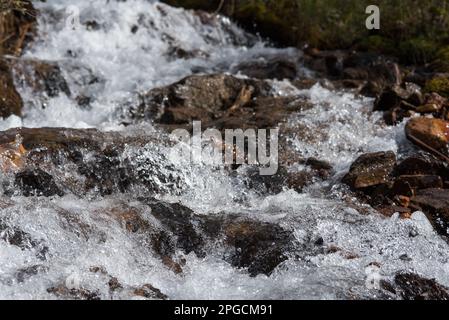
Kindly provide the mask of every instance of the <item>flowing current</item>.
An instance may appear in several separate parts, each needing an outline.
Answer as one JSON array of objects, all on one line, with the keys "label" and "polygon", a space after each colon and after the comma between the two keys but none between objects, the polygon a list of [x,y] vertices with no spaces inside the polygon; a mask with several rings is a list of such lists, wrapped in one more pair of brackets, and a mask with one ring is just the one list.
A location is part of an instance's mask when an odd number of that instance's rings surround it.
[{"label": "flowing current", "polygon": [[[46,290],[56,284],[72,281],[106,299],[122,299],[133,298],[126,290],[111,295],[103,275],[88,270],[99,265],[124,286],[135,287],[150,284],[159,289],[170,299],[327,299],[376,298],[378,293],[367,285],[370,263],[380,265],[379,276],[388,280],[401,270],[413,271],[449,287],[449,247],[435,232],[422,213],[414,213],[411,219],[404,220],[395,215],[389,219],[362,205],[350,205],[343,187],[337,182],[361,153],[391,150],[401,155],[411,148],[403,133],[403,125],[383,127],[380,114],[371,113],[373,100],[356,96],[352,93],[327,89],[319,84],[307,90],[299,90],[286,81],[271,81],[273,91],[280,96],[306,96],[314,107],[290,116],[286,125],[291,129],[306,128],[310,138],[302,139],[293,135],[288,139],[301,157],[314,157],[331,163],[336,173],[326,181],[313,184],[300,193],[287,189],[276,195],[260,195],[223,171],[202,166],[188,167],[175,163],[187,186],[180,191],[158,195],[161,200],[172,203],[179,202],[199,214],[237,214],[259,220],[278,224],[293,231],[296,245],[289,258],[277,267],[270,276],[262,275],[251,277],[247,270],[235,268],[224,260],[220,251],[199,257],[193,253],[186,255],[182,273],[174,274],[147,248],[117,225],[96,217],[96,213],[129,200],[133,196],[125,193],[106,196],[21,197],[0,198],[0,217],[42,242],[47,249],[46,259],[40,259],[34,250],[24,250],[0,240],[0,299],[56,298]],[[82,0],[71,6],[72,1],[49,0],[45,3],[37,1],[32,2],[40,12],[38,17],[39,27],[37,38],[24,54],[24,58],[44,60],[58,63],[71,91],[71,96],[39,97],[16,77],[16,84],[25,103],[23,118],[13,116],[0,121],[0,130],[18,127],[45,127],[96,128],[102,131],[115,131],[123,135],[158,134],[157,129],[150,121],[125,127],[123,107],[138,100],[138,93],[173,83],[192,74],[232,73],[238,63],[274,55],[300,57],[301,53],[294,49],[276,49],[254,36],[247,34],[225,18],[219,16],[206,25],[197,14],[149,0],[108,1]],[[95,231],[89,239],[80,237],[61,225],[60,210],[69,212]],[[18,279],[18,271],[34,265],[40,265],[38,272],[26,279]],[[91,108],[80,108],[73,97],[81,95],[92,96]],[[314,245],[318,239],[339,249],[334,252],[323,252]],[[175,48],[197,53],[190,57],[177,57],[169,53]],[[148,210],[142,203],[134,199],[133,206]],[[152,156],[153,148],[143,148],[140,152]],[[301,67],[299,77],[311,72]],[[95,27],[85,28],[90,21],[95,21]],[[96,81],[89,81],[94,74]]]}]

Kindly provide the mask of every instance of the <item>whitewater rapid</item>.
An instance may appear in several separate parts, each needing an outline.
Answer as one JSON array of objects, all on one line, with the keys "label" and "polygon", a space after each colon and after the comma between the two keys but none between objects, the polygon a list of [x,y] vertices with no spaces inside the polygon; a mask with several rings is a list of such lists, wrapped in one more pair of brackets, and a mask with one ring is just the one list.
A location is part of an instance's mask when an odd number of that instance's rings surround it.
[{"label": "whitewater rapid", "polygon": [[[287,124],[289,128],[306,128],[310,134],[307,138],[294,135],[288,138],[301,157],[314,157],[331,163],[336,173],[326,181],[313,184],[300,193],[286,189],[278,195],[263,196],[247,188],[241,179],[229,176],[226,172],[200,165],[188,167],[173,163],[186,185],[182,191],[159,195],[160,200],[181,203],[199,214],[237,214],[268,222],[274,222],[293,230],[298,249],[269,276],[250,277],[244,269],[236,269],[222,259],[219,252],[200,258],[193,253],[185,256],[186,263],[182,274],[175,275],[138,240],[126,234],[121,226],[102,219],[98,212],[130,200],[130,195],[93,196],[79,197],[72,195],[50,198],[28,198],[17,196],[0,198],[0,217],[11,226],[17,226],[42,242],[50,253],[45,261],[40,259],[35,250],[23,250],[0,240],[0,299],[56,298],[47,292],[48,287],[75,276],[84,288],[99,292],[103,299],[121,299],[134,298],[126,293],[111,294],[102,275],[87,272],[93,266],[102,266],[123,284],[132,287],[150,283],[172,299],[329,299],[376,298],[377,291],[372,291],[367,285],[367,266],[374,262],[380,265],[380,276],[390,280],[397,272],[406,270],[416,272],[449,287],[449,245],[437,235],[423,214],[416,213],[406,221],[396,215],[388,219],[363,204],[349,205],[357,199],[345,199],[345,189],[338,181],[358,155],[368,152],[392,150],[402,156],[411,148],[404,136],[403,124],[393,127],[383,127],[380,114],[370,112],[373,101],[350,92],[330,90],[319,84],[307,90],[298,90],[288,81],[272,81],[273,90],[278,95],[306,96],[315,107],[290,116]],[[110,1],[84,0],[76,2],[81,25],[74,28],[66,19],[72,13],[66,9],[73,1],[50,0],[32,2],[39,11],[39,29],[37,39],[24,54],[24,58],[57,62],[71,90],[71,96],[38,97],[16,77],[16,84],[25,104],[22,118],[15,116],[0,121],[0,130],[18,127],[45,127],[96,128],[103,131],[120,131],[123,135],[157,131],[150,121],[131,126],[124,126],[124,107],[137,101],[139,93],[174,82],[194,73],[207,74],[220,72],[231,73],[239,62],[278,54],[301,58],[301,53],[295,49],[276,49],[257,37],[247,34],[225,17],[219,17],[205,25],[195,13],[146,0]],[[60,209],[72,213],[82,222],[93,227],[87,241],[61,222]],[[44,270],[22,282],[17,280],[17,271],[31,265],[40,265]],[[311,244],[319,239],[342,250],[332,253],[323,253]],[[78,95],[90,95],[93,99],[90,108],[81,109],[73,98]],[[169,54],[174,47],[197,53],[194,57],[180,58]],[[94,20],[101,27],[89,30],[83,25]],[[130,203],[141,209],[144,216],[148,209],[136,200]],[[151,147],[138,152],[153,154]],[[300,66],[302,75],[311,73]],[[89,80],[94,74],[97,80],[94,84]]]}]

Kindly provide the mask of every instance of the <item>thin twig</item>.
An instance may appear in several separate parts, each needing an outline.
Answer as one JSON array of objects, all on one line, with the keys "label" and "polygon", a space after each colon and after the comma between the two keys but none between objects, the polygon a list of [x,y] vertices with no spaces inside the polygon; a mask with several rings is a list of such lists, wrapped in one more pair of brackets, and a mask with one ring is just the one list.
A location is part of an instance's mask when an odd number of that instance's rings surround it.
[{"label": "thin twig", "polygon": [[220,0],[220,2],[219,6],[215,12],[213,13],[216,15],[220,13],[220,12],[223,8],[225,0]]},{"label": "thin twig", "polygon": [[433,148],[419,139],[412,135],[407,135],[408,139],[409,139],[417,145],[434,155],[449,163],[449,157],[445,155],[439,151]]}]

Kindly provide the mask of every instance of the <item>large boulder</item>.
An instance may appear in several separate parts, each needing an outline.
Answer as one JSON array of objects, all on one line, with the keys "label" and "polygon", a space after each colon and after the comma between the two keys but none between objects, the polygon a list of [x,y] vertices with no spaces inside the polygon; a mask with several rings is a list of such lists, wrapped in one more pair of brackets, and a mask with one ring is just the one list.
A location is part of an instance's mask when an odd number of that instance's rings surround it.
[{"label": "large boulder", "polygon": [[31,59],[21,59],[17,60],[11,60],[10,63],[12,71],[18,81],[28,88],[31,88],[33,95],[44,95],[47,97],[53,97],[57,96],[61,93],[65,93],[69,97],[71,93],[69,87],[58,64],[54,62]]},{"label": "large boulder", "polygon": [[195,120],[208,121],[216,119],[222,116],[237,103],[248,103],[252,96],[267,96],[271,87],[262,81],[240,79],[232,76],[220,74],[200,76],[189,76],[174,84],[161,88],[154,89],[142,96],[140,105],[131,110],[131,116],[134,118],[150,118],[159,123],[166,124],[185,124]]},{"label": "large boulder", "polygon": [[177,252],[181,251],[185,254],[194,253],[199,257],[204,257],[209,254],[221,253],[224,259],[236,268],[246,268],[251,276],[262,274],[269,275],[279,264],[288,259],[288,253],[294,249],[294,239],[291,231],[273,223],[268,223],[238,215],[216,214],[202,215],[196,214],[190,209],[178,203],[168,203],[149,198],[139,198],[140,202],[148,206],[151,210],[152,219],[143,216],[141,210],[137,208],[131,208],[126,205],[109,210],[104,213],[120,222],[124,229],[131,233],[136,233],[144,236],[149,246],[167,267],[176,273],[182,273],[182,267]]},{"label": "large boulder", "polygon": [[[15,180],[8,185],[6,180],[5,192],[10,194],[20,189],[24,195],[49,195],[60,194],[68,192],[80,195],[90,192],[97,192],[103,195],[126,191],[131,185],[140,186],[150,193],[154,192],[164,185],[175,187],[176,183],[169,180],[161,170],[167,165],[163,154],[155,153],[159,161],[141,154],[141,148],[150,145],[162,146],[171,142],[149,135],[144,137],[138,136],[131,136],[125,137],[118,133],[111,132],[105,133],[92,129],[81,130],[56,128],[21,128],[5,131],[0,134],[0,170],[12,172],[16,175]],[[136,152],[126,157],[122,155],[126,148],[132,148]],[[175,170],[166,168],[168,174],[175,174]]]},{"label": "large boulder", "polygon": [[224,74],[215,74],[213,75],[198,75],[190,76],[166,87],[154,89],[141,96],[139,104],[130,108],[127,117],[132,121],[138,121],[142,119],[151,119],[163,126],[173,127],[190,126],[194,120],[201,121],[203,130],[212,127],[220,129],[272,128],[277,126],[289,112],[299,111],[310,106],[304,98],[296,97],[278,97],[273,95],[271,85],[264,81],[252,79],[243,79]]}]

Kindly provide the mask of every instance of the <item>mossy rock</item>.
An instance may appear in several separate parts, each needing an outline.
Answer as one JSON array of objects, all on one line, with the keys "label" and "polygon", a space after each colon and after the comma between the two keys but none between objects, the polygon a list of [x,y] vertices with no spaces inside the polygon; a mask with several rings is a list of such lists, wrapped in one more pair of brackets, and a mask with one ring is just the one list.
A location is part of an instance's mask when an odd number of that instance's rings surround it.
[{"label": "mossy rock", "polygon": [[435,92],[447,98],[449,98],[449,77],[437,77],[428,81],[425,87],[425,91],[429,93],[431,92]]}]

